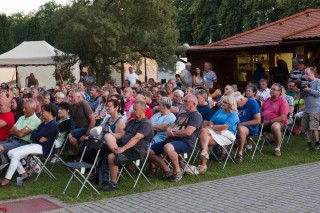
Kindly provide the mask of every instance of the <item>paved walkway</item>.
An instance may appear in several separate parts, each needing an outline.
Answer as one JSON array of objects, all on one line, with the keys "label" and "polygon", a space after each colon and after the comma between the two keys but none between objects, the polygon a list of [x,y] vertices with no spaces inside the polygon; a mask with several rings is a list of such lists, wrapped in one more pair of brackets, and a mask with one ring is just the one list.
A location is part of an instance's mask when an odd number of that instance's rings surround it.
[{"label": "paved walkway", "polygon": [[218,180],[154,191],[113,198],[79,204],[65,207],[64,212],[68,211],[77,213],[84,212],[189,212],[245,212],[264,213],[275,212],[279,213],[286,212],[320,212],[320,162],[279,169],[265,172],[244,175]]}]

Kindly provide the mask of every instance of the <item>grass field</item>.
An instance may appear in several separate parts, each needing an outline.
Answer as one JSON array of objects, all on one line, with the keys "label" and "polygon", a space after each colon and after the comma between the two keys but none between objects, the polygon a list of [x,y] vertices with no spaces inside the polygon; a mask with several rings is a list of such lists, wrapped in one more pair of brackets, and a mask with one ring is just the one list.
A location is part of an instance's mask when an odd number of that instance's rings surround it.
[{"label": "grass field", "polygon": [[[77,193],[80,188],[80,184],[75,179],[72,183],[65,196],[62,192],[71,173],[61,165],[57,165],[53,170],[54,174],[57,176],[58,180],[51,179],[43,173],[37,182],[33,183],[34,175],[29,182],[24,184],[23,188],[18,188],[15,182],[16,178],[14,176],[10,189],[1,189],[0,200],[12,199],[43,194],[48,194],[60,199],[65,202],[72,203],[96,200],[110,197],[127,195],[128,194],[160,189],[206,181],[219,179],[234,176],[258,172],[285,167],[318,161],[320,158],[320,153],[315,151],[309,152],[304,151],[306,144],[303,136],[298,136],[295,141],[290,141],[289,150],[282,148],[282,155],[279,159],[273,156],[273,148],[270,146],[265,146],[262,157],[258,153],[252,162],[247,156],[244,156],[244,162],[240,165],[236,165],[229,161],[225,169],[222,171],[222,164],[212,161],[208,161],[208,170],[206,173],[195,176],[186,175],[179,183],[172,183],[161,180],[161,174],[155,177],[149,178],[152,183],[151,187],[142,177],[133,193],[131,190],[133,183],[129,177],[121,180],[121,181],[116,192],[103,192],[99,195],[95,193],[92,189],[84,190],[78,199],[75,199]],[[1,177],[5,176],[1,173]]]}]

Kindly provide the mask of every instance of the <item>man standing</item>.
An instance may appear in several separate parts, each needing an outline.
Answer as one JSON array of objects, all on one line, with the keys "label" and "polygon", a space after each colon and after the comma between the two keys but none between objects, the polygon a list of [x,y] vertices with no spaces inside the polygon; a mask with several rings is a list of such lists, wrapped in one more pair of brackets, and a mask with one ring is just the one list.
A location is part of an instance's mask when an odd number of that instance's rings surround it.
[{"label": "man standing", "polygon": [[[299,89],[304,86],[308,84],[308,80],[305,77],[305,61],[302,59],[298,60],[294,63],[294,68],[291,72],[290,76],[289,77],[289,81],[294,81],[296,85]],[[295,69],[297,65],[298,65],[298,69]]]},{"label": "man standing", "polygon": [[212,64],[208,62],[205,62],[204,65],[203,80],[205,85],[208,89],[212,88],[214,83],[217,83],[217,76],[215,72],[213,71],[212,70]]},{"label": "man standing", "polygon": [[265,79],[261,79],[259,83],[260,90],[259,88],[258,93],[258,98],[257,98],[260,102],[264,102],[266,99],[270,97],[270,89],[268,87],[268,81]]},{"label": "man standing", "polygon": [[87,101],[81,100],[81,94],[79,90],[72,90],[69,96],[69,101],[72,105],[71,114],[71,116],[74,122],[75,126],[71,131],[68,137],[69,139],[70,145],[68,148],[69,155],[75,155],[78,153],[79,149],[79,142],[84,140],[86,138],[85,137],[89,136],[90,131],[95,125],[95,117],[93,112],[90,106]]},{"label": "man standing", "polygon": [[126,75],[125,80],[129,80],[130,82],[130,87],[132,87],[136,84],[136,80],[140,79],[138,77],[138,76],[134,71],[133,67],[129,67],[129,73]]},{"label": "man standing", "polygon": [[124,164],[131,163],[136,160],[143,159],[146,155],[148,150],[148,146],[153,136],[153,130],[151,124],[145,116],[146,106],[146,102],[140,101],[136,101],[133,106],[134,112],[134,119],[130,120],[123,131],[119,133],[107,133],[106,137],[107,139],[107,144],[109,148],[112,153],[108,155],[108,165],[110,173],[110,181],[107,185],[103,186],[102,190],[107,191],[113,191],[117,189],[117,185],[116,181],[118,176],[119,171],[118,167]]},{"label": "man standing", "polygon": [[[243,95],[239,92],[237,92],[233,94],[234,97],[237,102],[238,110],[238,115],[240,122],[238,125],[238,151],[235,159],[235,163],[239,164],[242,162],[243,156],[243,148],[247,137],[251,135],[251,136],[257,134],[259,129],[259,125],[261,120],[260,109],[258,104],[257,101],[250,98],[243,97]],[[252,145],[247,144],[247,149],[252,149]]]},{"label": "man standing", "polygon": [[302,129],[306,132],[307,140],[307,146],[306,151],[310,151],[313,149],[311,144],[312,136],[314,137],[316,142],[315,145],[315,150],[319,151],[320,150],[319,139],[319,133],[318,131],[320,119],[320,80],[315,77],[316,71],[317,70],[313,67],[308,67],[305,71],[305,75],[309,82],[309,85],[302,87],[302,95],[304,98],[304,104],[305,106],[302,121]]},{"label": "man standing", "polygon": [[271,131],[275,141],[275,151],[274,155],[279,158],[281,155],[280,147],[281,147],[282,132],[285,128],[285,124],[286,126],[288,121],[287,117],[289,112],[289,107],[288,103],[282,96],[282,88],[280,84],[276,83],[274,83],[271,88],[270,91],[270,97],[266,99],[263,103],[261,107],[261,115],[264,116],[264,130],[267,131]]},{"label": "man standing", "polygon": [[181,71],[180,75],[182,84],[181,87],[182,90],[185,90],[187,86],[188,87],[191,87],[192,86],[192,82],[191,67],[193,65],[189,62],[188,61],[185,65],[185,69]]}]

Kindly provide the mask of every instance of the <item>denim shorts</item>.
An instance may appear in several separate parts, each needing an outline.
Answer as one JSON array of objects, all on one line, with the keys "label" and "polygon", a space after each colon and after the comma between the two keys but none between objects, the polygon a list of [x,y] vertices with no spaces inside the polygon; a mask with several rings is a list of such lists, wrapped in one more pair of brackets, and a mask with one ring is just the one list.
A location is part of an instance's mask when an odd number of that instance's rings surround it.
[{"label": "denim shorts", "polygon": [[16,138],[12,138],[14,139],[9,139],[9,140],[1,144],[3,147],[5,151],[5,153],[6,153],[11,150],[13,149],[21,146],[31,144],[23,140]]},{"label": "denim shorts", "polygon": [[[188,153],[192,152],[193,148],[192,146],[191,146],[187,143],[183,141],[173,141],[168,143],[174,147],[175,152],[179,153],[177,154],[184,153]],[[168,144],[165,142],[159,142],[157,143],[152,145],[151,148],[157,155],[164,153],[163,149],[165,144]]]},{"label": "denim shorts", "polygon": [[76,128],[72,130],[70,131],[72,132],[70,132],[72,136],[73,137],[79,139],[81,138],[81,136],[85,135],[87,130],[87,128]]}]

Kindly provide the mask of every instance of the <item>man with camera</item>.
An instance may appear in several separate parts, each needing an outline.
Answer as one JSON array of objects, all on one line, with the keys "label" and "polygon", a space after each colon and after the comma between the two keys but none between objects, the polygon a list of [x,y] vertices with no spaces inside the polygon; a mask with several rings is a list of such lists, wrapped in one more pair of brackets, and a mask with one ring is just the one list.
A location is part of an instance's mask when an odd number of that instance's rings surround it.
[{"label": "man with camera", "polygon": [[316,71],[316,67],[308,67],[305,71],[305,76],[309,82],[309,84],[302,86],[302,90],[301,94],[304,98],[304,103],[305,107],[302,119],[302,129],[306,132],[307,142],[307,146],[305,150],[308,151],[314,150],[313,149],[311,141],[313,136],[315,140],[315,150],[320,151],[319,139],[319,135],[318,131],[320,119],[320,79],[315,78]]}]

